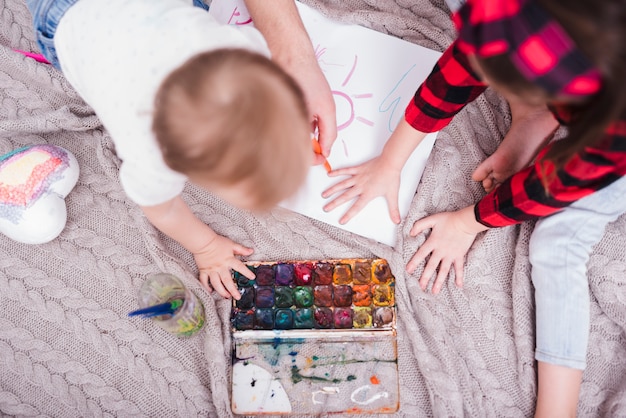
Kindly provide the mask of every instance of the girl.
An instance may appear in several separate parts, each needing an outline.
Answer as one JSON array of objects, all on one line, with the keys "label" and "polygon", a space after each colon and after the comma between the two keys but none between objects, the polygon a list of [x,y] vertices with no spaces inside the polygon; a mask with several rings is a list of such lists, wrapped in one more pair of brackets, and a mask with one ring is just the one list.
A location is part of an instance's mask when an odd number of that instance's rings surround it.
[{"label": "girl", "polygon": [[[380,156],[359,166],[334,171],[331,175],[351,175],[324,192],[324,198],[341,193],[324,208],[330,210],[352,199],[357,198],[340,222],[346,222],[373,198],[383,195],[387,199],[392,220],[400,222],[397,201],[400,172],[407,158],[428,132],[440,130],[468,103],[475,99],[489,85],[503,95],[511,105],[513,121],[509,132],[496,152],[478,166],[472,177],[481,182],[488,194],[475,205],[453,212],[439,213],[417,221],[411,231],[412,237],[431,228],[429,237],[408,263],[407,271],[412,274],[421,262],[428,259],[418,282],[424,291],[433,275],[432,292],[438,293],[450,269],[454,269],[457,285],[462,286],[464,257],[478,233],[492,227],[500,227],[540,218],[535,227],[529,247],[536,306],[536,357],[538,364],[537,417],[575,416],[585,362],[589,330],[589,300],[586,266],[593,245],[602,238],[605,226],[626,211],[626,104],[626,84],[622,81],[626,70],[626,0],[470,0],[453,16],[459,31],[458,38],[445,52],[406,110],[404,119],[393,133]],[[559,123],[569,125],[568,137],[545,146]]]}]

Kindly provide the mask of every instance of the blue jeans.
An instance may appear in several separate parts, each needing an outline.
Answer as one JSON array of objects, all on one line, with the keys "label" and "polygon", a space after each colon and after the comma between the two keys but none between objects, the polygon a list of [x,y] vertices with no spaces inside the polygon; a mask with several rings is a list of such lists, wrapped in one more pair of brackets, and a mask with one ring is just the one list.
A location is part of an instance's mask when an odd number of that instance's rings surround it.
[{"label": "blue jeans", "polygon": [[[35,32],[35,39],[41,52],[51,64],[60,70],[60,67],[54,43],[54,36],[59,23],[65,12],[79,0],[25,0],[33,18],[33,25]],[[193,5],[207,10],[210,8],[201,0],[193,0]]]},{"label": "blue jeans", "polygon": [[593,247],[603,236],[607,225],[626,212],[626,175],[605,188],[598,191],[577,201],[560,212],[540,220],[536,225],[531,237],[529,249],[531,266],[531,275],[535,290],[536,318],[536,348],[535,357],[538,361],[581,370],[586,367],[586,358],[590,327],[590,299],[586,265]]}]

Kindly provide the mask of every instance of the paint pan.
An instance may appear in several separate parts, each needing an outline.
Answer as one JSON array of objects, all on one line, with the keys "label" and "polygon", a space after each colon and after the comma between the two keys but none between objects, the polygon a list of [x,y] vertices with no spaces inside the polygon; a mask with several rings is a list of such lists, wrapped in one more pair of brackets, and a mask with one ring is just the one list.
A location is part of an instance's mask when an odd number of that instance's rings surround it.
[{"label": "paint pan", "polygon": [[233,275],[243,296],[234,302],[231,317],[233,335],[232,410],[237,414],[393,413],[399,408],[396,329],[395,280],[386,261],[382,259],[343,259],[339,260],[272,262],[251,263],[247,266],[255,272],[256,278],[252,281],[237,273]]}]

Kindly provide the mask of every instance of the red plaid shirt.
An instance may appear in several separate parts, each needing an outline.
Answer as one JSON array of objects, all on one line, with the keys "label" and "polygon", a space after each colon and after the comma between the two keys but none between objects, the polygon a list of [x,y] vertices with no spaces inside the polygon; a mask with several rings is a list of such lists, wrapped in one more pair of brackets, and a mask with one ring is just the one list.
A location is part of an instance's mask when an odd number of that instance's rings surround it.
[{"label": "red plaid shirt", "polygon": [[[572,158],[564,167],[557,171],[553,181],[548,184],[548,194],[542,182],[542,172],[551,173],[551,164],[547,162],[539,162],[550,146],[544,148],[531,166],[515,174],[478,202],[474,209],[477,221],[489,227],[506,226],[549,215],[558,211],[577,200],[606,186],[626,174],[626,120],[620,120],[611,124],[593,147],[587,147]],[[442,130],[462,108],[481,94],[486,87],[472,70],[466,54],[460,51],[455,41],[444,53],[429,76],[417,91],[414,98],[407,107],[405,114],[406,121],[417,130],[426,133]],[[557,118],[562,122],[567,113],[567,108],[552,109]]]}]

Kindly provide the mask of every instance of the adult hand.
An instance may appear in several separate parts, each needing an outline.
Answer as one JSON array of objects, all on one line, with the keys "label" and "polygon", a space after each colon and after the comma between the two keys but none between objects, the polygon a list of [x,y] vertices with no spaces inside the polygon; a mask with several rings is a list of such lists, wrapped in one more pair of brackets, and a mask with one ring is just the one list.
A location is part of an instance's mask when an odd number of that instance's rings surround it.
[{"label": "adult hand", "polygon": [[431,229],[430,235],[413,256],[407,265],[407,272],[412,274],[420,263],[428,258],[422,274],[419,280],[419,284],[422,290],[426,289],[432,277],[436,274],[432,289],[433,294],[438,294],[451,269],[454,268],[456,278],[455,283],[458,287],[462,287],[464,278],[464,258],[479,232],[489,229],[475,220],[474,206],[470,206],[458,211],[452,212],[444,212],[426,217],[415,222],[410,232],[410,236],[416,236],[427,229]]},{"label": "adult hand", "polygon": [[328,176],[334,177],[347,175],[351,176],[328,188],[322,193],[322,197],[327,198],[335,194],[340,194],[324,207],[324,211],[330,211],[342,204],[356,198],[356,200],[338,222],[343,225],[350,220],[372,200],[379,196],[384,196],[388,205],[390,217],[393,222],[397,224],[401,221],[398,205],[398,197],[400,182],[401,167],[387,164],[383,157],[379,156],[360,165],[331,171]]},{"label": "adult hand", "polygon": [[[254,21],[255,26],[265,37],[272,55],[272,59],[294,78],[303,91],[309,109],[312,132],[318,131],[319,141],[323,156],[327,157],[337,136],[336,115],[335,103],[328,83],[319,66],[313,46],[303,24],[294,0],[274,0],[270,3],[266,0],[245,0],[246,5]],[[317,156],[315,161],[318,165],[324,162],[321,156]]]},{"label": "adult hand", "polygon": [[319,66],[317,61],[313,55],[313,59],[302,58],[291,63],[286,69],[298,83],[303,90],[309,111],[309,116],[312,126],[312,133],[317,129],[319,142],[322,156],[316,154],[315,164],[321,164],[325,161],[323,157],[328,157],[333,144],[337,136],[336,108],[333,96],[330,87]]}]

